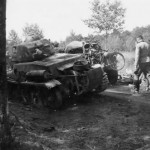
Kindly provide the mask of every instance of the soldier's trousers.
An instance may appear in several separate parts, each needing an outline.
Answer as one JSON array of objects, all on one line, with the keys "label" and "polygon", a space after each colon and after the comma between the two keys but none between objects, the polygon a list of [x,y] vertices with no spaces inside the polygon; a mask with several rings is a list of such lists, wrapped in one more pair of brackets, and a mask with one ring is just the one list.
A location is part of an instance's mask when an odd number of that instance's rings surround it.
[{"label": "soldier's trousers", "polygon": [[134,77],[133,81],[134,87],[136,91],[139,91],[140,87],[141,80],[140,79],[141,74],[143,73],[146,83],[146,87],[149,87],[149,81],[147,77],[147,74],[150,70],[149,71],[150,65],[150,63],[148,62],[144,63],[141,63],[137,69],[137,71],[136,69],[134,73]]}]

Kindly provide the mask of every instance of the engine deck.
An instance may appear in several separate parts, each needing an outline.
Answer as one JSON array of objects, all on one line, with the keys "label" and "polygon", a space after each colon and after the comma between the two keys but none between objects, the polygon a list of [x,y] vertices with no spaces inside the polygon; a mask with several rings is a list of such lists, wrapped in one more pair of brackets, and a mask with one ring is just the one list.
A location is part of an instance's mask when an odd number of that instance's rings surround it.
[{"label": "engine deck", "polygon": [[63,53],[59,53],[57,54],[53,54],[55,55],[51,56],[39,61],[27,62],[14,64],[14,69],[17,69],[17,71],[21,71],[26,72],[33,70],[40,70],[42,69],[47,70],[54,74],[57,74],[57,70],[64,70],[64,69],[72,67],[75,61],[79,60],[81,58],[81,54],[69,54]]}]

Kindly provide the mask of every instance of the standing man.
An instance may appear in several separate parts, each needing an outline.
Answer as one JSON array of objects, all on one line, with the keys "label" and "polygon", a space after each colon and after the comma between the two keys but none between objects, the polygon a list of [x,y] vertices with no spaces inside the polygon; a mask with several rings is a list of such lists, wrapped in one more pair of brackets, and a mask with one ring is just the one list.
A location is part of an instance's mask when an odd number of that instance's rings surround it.
[{"label": "standing man", "polygon": [[150,65],[150,45],[148,43],[144,42],[142,35],[141,35],[137,37],[136,40],[137,44],[136,42],[135,58],[135,65],[134,80],[134,85],[135,93],[139,93],[140,85],[140,79],[139,79],[141,74],[143,73],[146,83],[146,90],[149,90],[149,81],[147,77],[148,69],[148,68]]}]

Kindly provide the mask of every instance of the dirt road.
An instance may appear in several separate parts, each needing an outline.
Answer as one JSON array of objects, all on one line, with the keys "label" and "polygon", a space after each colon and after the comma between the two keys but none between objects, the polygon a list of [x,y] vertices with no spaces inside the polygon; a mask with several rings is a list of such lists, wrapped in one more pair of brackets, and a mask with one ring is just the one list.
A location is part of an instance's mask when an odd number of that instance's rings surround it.
[{"label": "dirt road", "polygon": [[[145,104],[136,102],[137,101],[132,100],[128,92],[120,98],[108,94],[110,89],[102,94],[93,94],[85,96],[79,99],[76,98],[73,102],[68,105],[66,105],[63,109],[55,111],[56,110],[41,109],[33,108],[31,109],[20,104],[12,103],[10,105],[10,109],[18,116],[23,127],[18,123],[15,124],[14,134],[17,140],[23,144],[17,149],[30,150],[30,149],[35,150],[146,150],[150,149],[150,105]],[[122,95],[118,93],[114,95]],[[23,129],[26,128],[27,132]]]}]

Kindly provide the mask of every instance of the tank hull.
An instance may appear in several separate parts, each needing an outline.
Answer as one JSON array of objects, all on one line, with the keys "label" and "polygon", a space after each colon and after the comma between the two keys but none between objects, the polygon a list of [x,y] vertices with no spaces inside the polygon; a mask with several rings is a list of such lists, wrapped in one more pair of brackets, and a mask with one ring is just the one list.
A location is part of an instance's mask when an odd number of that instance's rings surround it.
[{"label": "tank hull", "polygon": [[[10,90],[17,94],[22,99],[24,103],[28,103],[32,105],[42,104],[42,106],[47,106],[53,109],[60,108],[65,100],[74,96],[83,94],[91,91],[95,91],[102,92],[107,88],[108,84],[108,79],[106,74],[101,66],[92,66],[83,58],[82,54],[76,54],[59,53],[49,56],[41,60],[38,60],[26,62],[20,62],[14,63],[12,71],[8,71],[7,77]],[[11,97],[11,91],[10,94]]]}]

